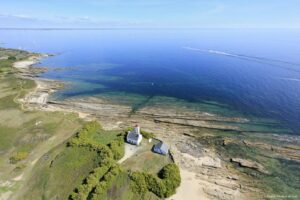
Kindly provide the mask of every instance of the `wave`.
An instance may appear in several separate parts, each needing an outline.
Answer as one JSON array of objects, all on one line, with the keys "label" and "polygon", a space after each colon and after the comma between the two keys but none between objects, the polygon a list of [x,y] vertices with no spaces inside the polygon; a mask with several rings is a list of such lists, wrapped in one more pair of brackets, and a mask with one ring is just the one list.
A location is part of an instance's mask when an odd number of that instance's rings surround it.
[{"label": "wave", "polygon": [[[190,47],[183,47],[183,48],[188,50],[197,51],[205,53],[214,54],[223,56],[234,57],[240,59],[249,60],[255,62],[257,62],[270,65],[284,69],[297,72],[300,72],[300,69],[290,68],[293,66],[294,67],[298,67],[300,68],[300,64],[298,63],[294,63],[286,61],[273,59],[262,57],[251,56],[240,54],[234,54],[232,53],[215,50],[207,49],[201,49]],[[284,66],[282,66],[282,64],[287,65],[291,66],[290,67]]]},{"label": "wave", "polygon": [[296,78],[278,78],[281,80],[289,81],[300,82],[300,79]]},{"label": "wave", "polygon": [[208,53],[222,55],[229,56],[238,57],[238,55],[225,52],[220,51],[212,50],[199,49],[190,47],[184,47],[182,48],[195,51],[199,51]]}]

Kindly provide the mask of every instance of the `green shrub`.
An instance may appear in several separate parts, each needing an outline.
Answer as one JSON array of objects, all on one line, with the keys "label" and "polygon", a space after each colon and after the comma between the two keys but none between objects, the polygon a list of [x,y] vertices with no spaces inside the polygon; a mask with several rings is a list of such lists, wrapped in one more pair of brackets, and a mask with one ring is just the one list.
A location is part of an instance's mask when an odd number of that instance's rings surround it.
[{"label": "green shrub", "polygon": [[20,161],[26,159],[28,157],[29,153],[24,151],[20,151],[15,153],[10,157],[10,163],[15,164]]},{"label": "green shrub", "polygon": [[120,174],[121,170],[119,166],[120,165],[114,164],[109,170],[95,186],[95,188],[91,193],[91,199],[94,200],[98,200],[103,198],[101,197],[107,193],[107,189],[111,187],[114,181],[119,174]]},{"label": "green shrub", "polygon": [[103,128],[102,127],[97,121],[92,121],[87,123],[86,123],[83,128],[83,130],[91,131],[95,131]]},{"label": "green shrub", "polygon": [[138,194],[145,195],[145,194],[148,190],[147,183],[146,184],[144,173],[137,172],[133,172],[130,176],[131,182],[131,188],[133,191],[134,192]]},{"label": "green shrub", "polygon": [[99,161],[99,167],[94,169],[83,182],[80,186],[77,187],[74,191],[69,197],[69,199],[98,199],[98,197],[102,195],[111,184],[115,177],[120,171],[119,166],[115,164],[115,160],[123,157],[124,153],[124,144],[123,135],[114,140],[108,145],[101,144],[89,138],[89,134],[94,133],[102,127],[98,123],[92,122],[87,124],[81,129],[77,135],[68,142],[68,146],[72,147],[73,146],[85,147],[92,151],[96,151],[98,155],[97,158]]},{"label": "green shrub", "polygon": [[105,161],[103,165],[97,168],[95,168],[83,182],[80,186],[77,187],[74,191],[69,197],[69,199],[75,200],[80,199],[80,200],[84,199],[88,199],[87,198],[92,190],[99,184],[99,180],[105,175],[110,168],[111,166],[111,162],[107,161]]},{"label": "green shrub", "polygon": [[77,187],[74,191],[68,198],[73,200],[82,199],[100,199],[105,194],[107,190],[112,184],[116,177],[121,172],[120,168],[115,162],[124,156],[125,151],[124,146],[124,135],[118,135],[117,139],[113,140],[112,142],[107,145],[102,144],[90,139],[89,135],[98,131],[102,127],[96,122],[88,122],[76,135],[76,136],[69,140],[70,141],[66,144],[70,147],[77,146],[87,148],[92,151],[96,151],[98,155],[96,160],[99,160],[99,167],[95,168],[82,183],[81,185]]},{"label": "green shrub", "polygon": [[165,198],[170,196],[176,192],[176,188],[179,186],[181,181],[179,167],[175,164],[168,164],[160,171],[159,176],[159,177],[154,175],[145,173],[137,172],[132,173],[130,177],[133,183],[131,185],[132,190],[136,193],[141,194],[145,194],[147,190],[151,191],[152,192],[156,195],[161,198]]},{"label": "green shrub", "polygon": [[164,185],[166,186],[165,197],[168,197],[174,194],[175,194],[177,186],[178,188],[181,182],[180,171],[177,165],[173,163],[167,165],[161,170],[160,174],[159,174],[163,181],[164,181]]},{"label": "green shrub", "polygon": [[115,140],[113,141],[108,145],[114,156],[114,159],[117,160],[121,159],[124,155],[125,154],[124,141],[123,137],[121,137],[123,136],[119,137]]},{"label": "green shrub", "polygon": [[93,121],[85,124],[82,128],[76,135],[76,136],[71,139],[70,140],[67,144],[67,146],[90,146],[88,145],[92,142],[90,141],[89,141],[88,137],[90,134],[94,134],[97,131],[103,128],[101,126],[98,122],[94,121]]},{"label": "green shrub", "polygon": [[148,139],[156,137],[155,136],[153,133],[147,132],[143,130],[140,131],[140,132],[144,138]]},{"label": "green shrub", "polygon": [[14,56],[10,56],[9,55],[8,60],[12,61],[16,61],[18,59]]},{"label": "green shrub", "polygon": [[155,176],[151,174],[147,174],[146,173],[145,178],[148,188],[148,190],[152,192],[157,195],[157,196],[161,198],[165,197],[166,188],[163,181],[156,176]]}]

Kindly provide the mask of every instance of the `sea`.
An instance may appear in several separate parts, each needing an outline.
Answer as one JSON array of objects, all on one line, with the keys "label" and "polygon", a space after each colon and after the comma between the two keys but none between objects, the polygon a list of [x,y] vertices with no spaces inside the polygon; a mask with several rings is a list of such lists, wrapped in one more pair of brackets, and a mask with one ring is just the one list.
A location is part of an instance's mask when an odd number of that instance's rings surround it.
[{"label": "sea", "polygon": [[[49,71],[40,76],[67,82],[66,88],[56,93],[53,98],[62,99],[90,96],[100,97],[108,97],[113,100],[122,102],[125,98],[133,109],[137,110],[152,101],[166,98],[162,103],[169,104],[179,102],[178,107],[185,103],[189,105],[197,105],[205,111],[222,115],[262,119],[273,123],[285,129],[284,133],[295,134],[300,134],[300,30],[296,29],[99,29],[95,30],[63,29],[23,30],[0,30],[0,43],[1,47],[21,49],[34,52],[47,53],[55,55],[41,61],[37,66],[49,67]],[[176,101],[167,101],[168,97]]]}]

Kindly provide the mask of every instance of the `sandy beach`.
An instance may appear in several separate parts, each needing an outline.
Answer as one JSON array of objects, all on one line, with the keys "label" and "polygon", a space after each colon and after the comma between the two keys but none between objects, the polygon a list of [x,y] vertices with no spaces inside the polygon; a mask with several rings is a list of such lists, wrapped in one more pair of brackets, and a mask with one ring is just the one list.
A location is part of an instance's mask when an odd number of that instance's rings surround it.
[{"label": "sandy beach", "polygon": [[13,66],[18,69],[27,69],[33,65],[39,62],[39,60],[43,57],[33,56],[29,58],[27,59],[29,60],[26,60],[15,62]]}]

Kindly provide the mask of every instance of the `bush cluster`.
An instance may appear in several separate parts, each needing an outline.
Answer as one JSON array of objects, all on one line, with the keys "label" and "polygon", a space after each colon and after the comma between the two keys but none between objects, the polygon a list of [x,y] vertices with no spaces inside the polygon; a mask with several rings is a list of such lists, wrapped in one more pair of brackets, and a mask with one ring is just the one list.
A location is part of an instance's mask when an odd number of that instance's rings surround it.
[{"label": "bush cluster", "polygon": [[159,176],[164,180],[165,188],[166,186],[165,196],[168,197],[174,194],[175,194],[177,186],[178,188],[181,182],[180,171],[177,165],[175,164],[168,164],[160,171]]},{"label": "bush cluster", "polygon": [[124,155],[125,154],[124,141],[123,135],[121,135],[115,140],[114,140],[109,144],[108,145],[113,155],[115,160],[117,160],[121,159]]},{"label": "bush cluster", "polygon": [[101,196],[105,195],[105,193],[109,187],[111,187],[114,181],[121,171],[120,167],[116,164],[110,163],[106,163],[106,164],[93,170],[90,174],[79,187],[75,189],[73,193],[69,196],[69,199],[74,200],[95,199],[101,199]]},{"label": "bush cluster", "polygon": [[144,138],[148,139],[156,137],[155,136],[153,133],[147,132],[143,130],[140,131],[140,132]]},{"label": "bush cluster", "polygon": [[120,167],[116,164],[115,163],[110,169],[101,179],[97,184],[94,189],[91,193],[91,200],[97,200],[101,199],[102,196],[105,195],[106,192],[108,188],[110,188],[117,177],[120,173],[121,171]]},{"label": "bush cluster", "polygon": [[10,157],[10,163],[15,164],[18,162],[27,158],[29,153],[25,151],[19,151],[15,153]]},{"label": "bush cluster", "polygon": [[114,159],[117,160],[123,157],[125,152],[124,147],[124,140],[123,135],[120,135],[108,145],[104,145],[96,142],[92,140],[88,137],[89,135],[94,133],[100,129],[102,128],[99,124],[99,123],[93,121],[88,123],[77,133],[75,137],[70,140],[67,144],[69,146],[73,146],[86,147],[93,151],[99,152],[98,153],[101,159],[103,156],[104,158],[109,157]]},{"label": "bush cluster", "polygon": [[95,199],[99,199],[104,193],[112,184],[116,177],[120,172],[121,170],[115,161],[123,157],[124,155],[124,136],[120,135],[108,145],[100,144],[88,138],[89,134],[94,133],[102,127],[96,122],[90,122],[83,127],[77,134],[77,135],[68,142],[68,146],[71,147],[73,146],[86,147],[93,151],[97,152],[99,160],[100,160],[99,167],[95,168],[82,183],[81,185],[77,187],[74,191],[68,198],[74,200]]},{"label": "bush cluster", "polygon": [[131,181],[132,179],[131,186],[132,189],[135,193],[140,194],[144,194],[148,191],[148,187],[146,182],[145,177],[146,174],[142,172],[133,172],[130,176]]},{"label": "bush cluster", "polygon": [[141,172],[133,172],[130,177],[132,181],[132,183],[131,187],[134,192],[144,195],[147,191],[150,191],[157,195],[157,196],[161,198],[165,198],[170,196],[176,192],[176,188],[180,185],[181,180],[180,173],[179,169],[177,165],[172,163],[167,165],[159,172],[158,176]]},{"label": "bush cluster", "polygon": [[9,55],[8,60],[15,61],[18,59],[14,56],[10,56]]}]

